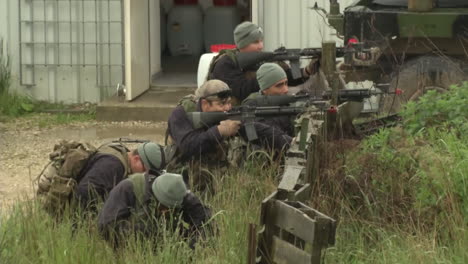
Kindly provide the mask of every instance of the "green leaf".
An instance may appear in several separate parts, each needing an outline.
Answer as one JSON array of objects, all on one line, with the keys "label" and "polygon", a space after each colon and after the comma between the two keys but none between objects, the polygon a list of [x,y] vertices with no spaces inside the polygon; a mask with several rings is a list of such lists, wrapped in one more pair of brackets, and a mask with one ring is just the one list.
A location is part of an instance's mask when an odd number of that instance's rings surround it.
[{"label": "green leaf", "polygon": [[21,103],[21,107],[24,111],[28,112],[32,112],[34,108],[34,105],[30,103],[23,103],[25,102]]}]

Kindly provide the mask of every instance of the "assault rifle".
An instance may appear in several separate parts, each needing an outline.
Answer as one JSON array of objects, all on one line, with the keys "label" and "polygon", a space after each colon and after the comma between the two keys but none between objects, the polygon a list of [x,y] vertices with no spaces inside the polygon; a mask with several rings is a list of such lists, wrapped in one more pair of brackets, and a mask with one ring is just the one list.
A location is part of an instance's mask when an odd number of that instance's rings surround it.
[{"label": "assault rifle", "polygon": [[304,107],[276,106],[269,106],[259,107],[244,105],[232,109],[231,111],[223,112],[190,112],[186,114],[196,129],[204,127],[210,127],[217,124],[222,121],[227,119],[234,120],[240,120],[243,122],[248,140],[252,141],[258,138],[254,125],[255,119],[270,116],[294,116],[303,112],[304,112]]},{"label": "assault rifle", "polygon": [[[282,95],[270,96],[262,95],[250,100],[247,104],[236,107],[230,111],[224,112],[190,112],[186,114],[192,123],[195,129],[206,127],[210,127],[217,124],[221,121],[229,119],[234,120],[242,120],[246,131],[247,137],[249,141],[256,140],[258,137],[255,130],[254,121],[259,118],[271,116],[294,116],[304,112],[306,108],[312,105],[322,111],[329,108],[329,100],[331,96],[331,92],[327,91],[320,97],[307,94],[303,95]],[[338,92],[339,103],[350,101],[361,102],[366,98],[374,95],[383,94],[383,92],[367,89],[343,89]]]},{"label": "assault rifle", "polygon": [[113,140],[112,143],[146,143],[150,142],[150,140],[138,139],[134,139],[122,137],[117,140]]},{"label": "assault rifle", "polygon": [[[293,79],[297,79],[303,77],[300,68],[300,58],[317,58],[321,57],[322,52],[321,48],[290,49],[284,48],[286,47],[281,47],[273,52],[241,52],[237,53],[236,58],[239,65],[241,69],[245,69],[254,67],[265,62],[278,61],[284,61],[286,60],[290,62],[291,71]],[[345,48],[336,48],[336,57],[343,57],[345,53]]]},{"label": "assault rifle", "polygon": [[[260,95],[253,99],[248,100],[246,104],[254,106],[274,106],[289,105],[293,103],[300,102],[308,102],[317,105],[321,102],[325,100],[330,100],[332,96],[332,91],[326,91],[320,96],[313,95],[309,94],[293,95],[273,95],[275,96]],[[343,89],[338,91],[338,104],[350,101],[353,102],[361,102],[365,99],[375,95],[384,94],[385,92],[375,90],[365,89]]]}]

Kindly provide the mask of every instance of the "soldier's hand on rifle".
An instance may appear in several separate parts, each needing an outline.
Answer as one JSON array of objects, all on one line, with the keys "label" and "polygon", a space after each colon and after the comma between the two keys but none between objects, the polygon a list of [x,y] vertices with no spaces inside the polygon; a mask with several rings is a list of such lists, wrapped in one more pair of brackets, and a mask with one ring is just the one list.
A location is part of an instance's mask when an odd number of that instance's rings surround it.
[{"label": "soldier's hand on rifle", "polygon": [[313,75],[319,71],[320,65],[320,59],[318,58],[314,58],[316,59],[312,59],[309,63],[304,69],[304,76],[306,77],[310,77],[308,76]]},{"label": "soldier's hand on rifle", "polygon": [[218,126],[218,130],[220,134],[224,137],[227,137],[235,135],[238,131],[240,129],[241,121],[237,120],[224,120],[223,122],[222,120]]}]

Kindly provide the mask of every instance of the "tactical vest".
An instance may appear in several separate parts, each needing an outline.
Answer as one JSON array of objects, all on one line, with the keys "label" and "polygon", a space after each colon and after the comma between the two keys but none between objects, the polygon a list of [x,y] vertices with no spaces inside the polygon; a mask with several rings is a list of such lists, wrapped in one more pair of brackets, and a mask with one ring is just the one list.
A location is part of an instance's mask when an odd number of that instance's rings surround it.
[{"label": "tactical vest", "polygon": [[[147,235],[157,235],[158,229],[166,227],[164,221],[161,221],[163,216],[160,215],[159,210],[159,204],[151,192],[150,197],[145,197],[148,183],[151,182],[146,180],[145,174],[141,173],[137,173],[129,176],[127,180],[131,182],[133,186],[133,191],[135,195],[136,201],[136,206],[132,210],[131,215],[129,219],[131,226],[138,226],[139,230],[140,231]],[[171,209],[177,211],[179,209]],[[150,174],[149,177],[153,177]],[[165,216],[170,218],[171,216]],[[172,223],[175,225],[176,223]]]},{"label": "tactical vest", "polygon": [[124,178],[131,172],[127,155],[128,149],[124,146],[120,144],[107,144],[102,146],[97,149],[90,144],[73,141],[62,140],[60,143],[55,145],[53,151],[49,156],[50,161],[36,179],[38,183],[37,197],[46,210],[54,214],[60,214],[69,201],[73,190],[81,177],[88,162],[95,154],[99,153],[111,155],[119,159],[124,167]]},{"label": "tactical vest", "polygon": [[129,176],[128,179],[132,182],[134,194],[137,201],[137,207],[139,207],[143,206],[145,191],[146,193],[146,183],[145,174],[141,173],[137,173]]},{"label": "tactical vest", "polygon": [[234,49],[223,49],[225,50],[221,50],[216,56],[212,58],[209,68],[208,72],[207,79],[208,80],[214,79],[213,74],[214,69],[216,64],[222,57],[227,56],[234,62],[236,66],[238,66],[238,62],[237,61],[236,56],[239,51],[240,50]]},{"label": "tactical vest", "polygon": [[130,151],[124,145],[116,143],[112,143],[114,144],[107,144],[102,146],[98,148],[97,153],[111,155],[117,158],[122,164],[124,168],[124,173],[123,178],[125,178],[132,173],[130,163],[128,159],[128,154],[126,154]]},{"label": "tactical vest", "polygon": [[260,92],[255,92],[253,93],[252,93],[246,98],[242,101],[242,104],[248,104],[248,102],[249,100],[253,100],[257,98],[257,97],[261,95]]},{"label": "tactical vest", "polygon": [[[236,56],[238,52],[241,52],[239,50],[235,49],[224,49],[226,50],[221,50],[218,55],[215,56],[212,60],[209,67],[207,78],[207,80],[216,79],[213,75],[214,69],[216,64],[219,60],[225,56],[228,56],[235,64],[239,68]],[[247,80],[256,79],[256,71],[245,71],[241,69],[244,73],[244,75]],[[234,106],[240,105],[240,100],[239,102],[238,98],[232,97],[232,101],[231,101]],[[229,88],[233,89],[232,87]]]},{"label": "tactical vest", "polygon": [[[177,106],[182,106],[182,107],[186,113],[191,112],[196,112],[197,110],[197,102],[195,98],[195,95],[191,94],[185,96],[178,102]],[[167,127],[165,134],[165,144],[166,146],[173,145],[175,144],[170,134],[169,127]],[[171,156],[175,158],[175,155]],[[170,162],[169,158],[167,161]]]}]

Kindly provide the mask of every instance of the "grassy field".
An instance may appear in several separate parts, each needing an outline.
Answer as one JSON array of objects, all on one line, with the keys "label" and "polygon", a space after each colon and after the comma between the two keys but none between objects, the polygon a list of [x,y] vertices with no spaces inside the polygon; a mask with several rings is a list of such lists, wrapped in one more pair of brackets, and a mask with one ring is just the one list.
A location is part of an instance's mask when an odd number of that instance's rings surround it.
[{"label": "grassy field", "polygon": [[225,175],[218,175],[217,190],[216,194],[209,198],[204,199],[215,211],[214,221],[216,221],[219,232],[217,236],[203,242],[193,251],[174,234],[165,234],[156,242],[134,238],[128,238],[126,248],[120,251],[115,251],[97,235],[95,219],[81,220],[77,226],[72,217],[66,217],[64,221],[57,223],[33,202],[19,202],[7,212],[2,212],[0,219],[0,263],[244,263],[247,258],[246,251],[246,238],[247,223],[256,223],[258,218],[260,201],[275,189],[274,177],[279,169],[273,166],[266,166],[253,162],[236,172],[232,171]]},{"label": "grassy field", "polygon": [[[468,167],[468,136],[461,140],[451,132],[427,135],[420,158],[433,157],[425,162],[416,161],[417,157],[405,154],[411,148],[420,149],[420,138],[413,141],[415,145],[393,148],[390,141],[383,143],[389,138],[382,136],[384,131],[345,153],[348,165],[341,159],[342,166],[324,170],[323,176],[329,179],[321,178],[311,202],[312,206],[338,219],[337,242],[335,246],[327,250],[325,256],[325,263],[466,263],[468,256],[466,250],[468,246],[466,186]],[[245,263],[247,256],[247,223],[258,223],[260,201],[275,189],[278,168],[252,162],[243,168],[218,176],[217,194],[203,199],[215,210],[215,220],[219,229],[219,235],[201,243],[194,252],[174,234],[165,234],[156,241],[128,238],[126,246],[116,252],[97,235],[95,219],[89,218],[76,224],[71,217],[57,223],[33,202],[19,202],[10,210],[2,212],[0,218],[0,263]],[[362,155],[366,155],[366,163],[358,163],[354,160],[362,160]],[[435,166],[428,166],[440,160],[448,161]],[[394,159],[391,165],[385,166],[387,159]],[[374,170],[367,174],[362,172],[369,169]],[[376,162],[369,167],[369,162]]]}]

